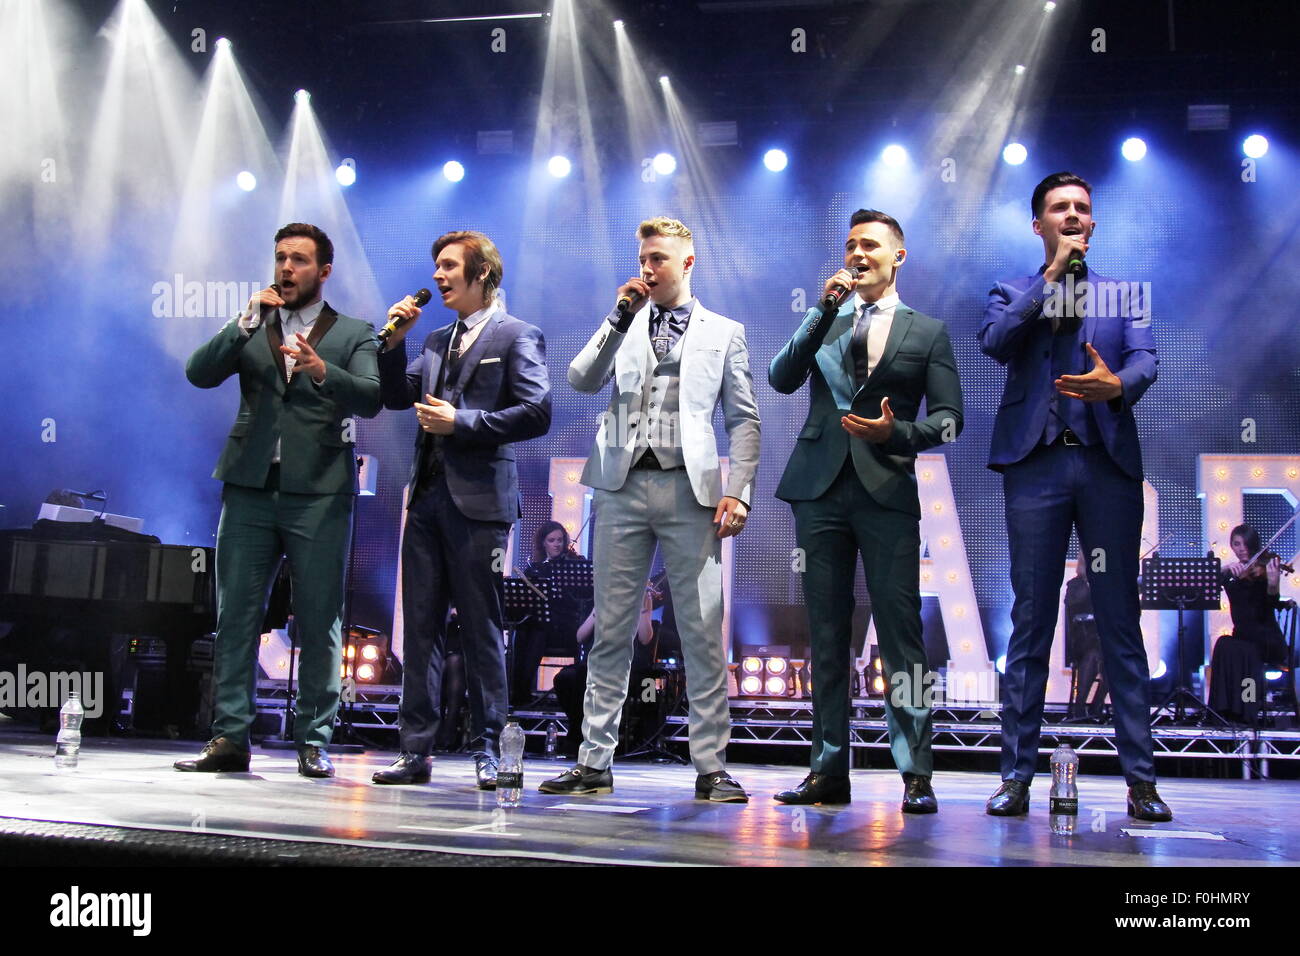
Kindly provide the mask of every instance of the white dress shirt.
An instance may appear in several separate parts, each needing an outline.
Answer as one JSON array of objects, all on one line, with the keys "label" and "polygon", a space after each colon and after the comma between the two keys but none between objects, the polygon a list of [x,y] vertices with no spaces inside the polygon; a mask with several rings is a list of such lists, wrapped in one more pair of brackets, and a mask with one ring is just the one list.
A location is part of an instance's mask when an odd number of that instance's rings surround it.
[{"label": "white dress shirt", "polygon": [[883,354],[891,328],[896,308],[901,298],[896,294],[891,294],[873,303],[866,303],[855,290],[853,298],[855,312],[853,331],[855,335],[863,318],[863,306],[873,304],[877,307],[870,313],[870,324],[867,333],[868,376],[872,373]]}]

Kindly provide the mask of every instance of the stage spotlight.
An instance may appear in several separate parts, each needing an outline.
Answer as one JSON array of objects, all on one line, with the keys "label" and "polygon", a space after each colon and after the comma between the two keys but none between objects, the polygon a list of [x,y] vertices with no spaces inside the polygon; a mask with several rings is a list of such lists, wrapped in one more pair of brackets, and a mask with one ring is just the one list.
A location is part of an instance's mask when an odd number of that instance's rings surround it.
[{"label": "stage spotlight", "polygon": [[1137,137],[1130,137],[1123,142],[1121,149],[1122,156],[1127,160],[1131,162],[1141,161],[1147,153],[1147,147],[1144,141]]},{"label": "stage spotlight", "polygon": [[451,160],[444,164],[442,171],[446,179],[452,182],[459,182],[464,178],[465,172],[464,166],[459,161]]},{"label": "stage spotlight", "polygon": [[762,659],[755,657],[746,657],[742,659],[741,666],[742,671],[746,674],[758,674],[762,672],[763,668],[763,663]]},{"label": "stage spotlight", "polygon": [[1167,669],[1166,661],[1160,660],[1154,671],[1151,672],[1150,677],[1151,680],[1157,680],[1165,676]]},{"label": "stage spotlight", "polygon": [[762,692],[763,686],[763,682],[761,678],[755,675],[748,675],[742,679],[740,686],[741,693],[748,695],[756,695]]},{"label": "stage spotlight", "polygon": [[666,152],[661,152],[654,157],[652,165],[656,173],[660,175],[671,175],[677,169],[677,162],[674,156]]},{"label": "stage spotlight", "polygon": [[770,149],[764,154],[763,161],[765,166],[769,171],[776,172],[784,170],[788,164],[788,158],[786,153],[779,149]]},{"label": "stage spotlight", "polygon": [[1007,145],[1002,152],[1002,158],[1007,164],[1017,166],[1023,164],[1027,158],[1027,148],[1022,144],[1014,142]]},{"label": "stage spotlight", "polygon": [[216,40],[216,47],[218,51],[228,51],[231,47],[231,41],[227,38],[221,37]]},{"label": "stage spotlight", "polygon": [[253,191],[257,185],[257,180],[254,174],[246,170],[240,172],[236,178],[236,182],[239,188],[247,192]]},{"label": "stage spotlight", "polygon": [[1268,141],[1263,135],[1257,134],[1253,134],[1245,139],[1242,145],[1243,153],[1250,158],[1260,158],[1266,154],[1269,146]]},{"label": "stage spotlight", "polygon": [[361,656],[363,660],[372,663],[378,661],[380,657],[380,648],[373,644],[367,644],[361,647]]},{"label": "stage spotlight", "polygon": [[770,696],[786,696],[788,693],[788,685],[785,678],[776,676],[772,676],[767,678],[765,685],[766,693]]},{"label": "stage spotlight", "polygon": [[613,21],[613,25],[616,30],[624,30],[624,21],[620,19]]},{"label": "stage spotlight", "polygon": [[886,165],[893,167],[901,167],[906,163],[908,156],[907,151],[901,145],[895,144],[891,144],[882,151],[881,158]]},{"label": "stage spotlight", "polygon": [[356,171],[354,166],[348,163],[343,163],[337,167],[335,173],[336,179],[341,186],[346,187],[353,185],[356,180]]},{"label": "stage spotlight", "polygon": [[554,155],[548,162],[547,168],[550,174],[556,178],[563,178],[568,176],[571,171],[572,166],[571,162],[567,157],[560,155]]},{"label": "stage spotlight", "polygon": [[359,681],[366,682],[374,682],[377,677],[377,671],[373,664],[366,663],[357,668],[356,676]]},{"label": "stage spotlight", "polygon": [[666,75],[662,75],[657,79],[662,86],[667,87],[670,83],[670,78]]},{"label": "stage spotlight", "polygon": [[1005,674],[1006,660],[1006,654],[1002,654],[997,659],[995,663],[996,670],[1001,674]]},{"label": "stage spotlight", "polygon": [[773,657],[766,660],[766,667],[769,674],[776,675],[782,675],[786,673],[789,667],[788,660],[785,658]]},{"label": "stage spotlight", "polygon": [[1278,680],[1283,676],[1283,672],[1279,670],[1267,670],[1264,674],[1267,681],[1274,681]]},{"label": "stage spotlight", "polygon": [[1014,69],[1015,75],[1019,76],[1024,74],[1026,71],[1026,67],[1022,64],[1017,64]]},{"label": "stage spotlight", "polygon": [[885,688],[884,680],[882,676],[875,676],[872,681],[872,689],[875,694],[883,695]]},{"label": "stage spotlight", "polygon": [[1052,0],[1048,0],[1044,5],[1044,12],[1051,12],[1055,9],[1057,4]]},{"label": "stage spotlight", "polygon": [[299,89],[294,96],[296,102],[305,105],[310,101],[310,93],[304,89]]}]

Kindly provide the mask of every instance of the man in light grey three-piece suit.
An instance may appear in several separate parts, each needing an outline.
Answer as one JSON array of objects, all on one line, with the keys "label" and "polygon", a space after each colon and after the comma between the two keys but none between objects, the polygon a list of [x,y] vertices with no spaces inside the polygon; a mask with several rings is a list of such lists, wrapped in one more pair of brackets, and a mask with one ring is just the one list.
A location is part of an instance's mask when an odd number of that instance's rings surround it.
[{"label": "man in light grey three-piece suit", "polygon": [[[595,393],[612,380],[615,384],[581,480],[595,490],[594,561],[596,605],[595,637],[589,656],[582,743],[577,766],[540,786],[541,792],[570,795],[612,792],[611,765],[629,678],[637,620],[656,545],[661,547],[686,667],[690,751],[697,773],[695,797],[720,802],[747,802],[745,790],[725,771],[725,751],[730,735],[726,659],[723,642],[721,541],[743,530],[759,458],[760,430],[743,325],[705,309],[691,296],[690,281],[695,258],[690,230],[676,220],[656,217],[639,225],[641,275],[620,287],[616,307],[570,365],[569,381],[578,392]],[[730,442],[730,470],[724,489],[712,418],[720,401]]]}]

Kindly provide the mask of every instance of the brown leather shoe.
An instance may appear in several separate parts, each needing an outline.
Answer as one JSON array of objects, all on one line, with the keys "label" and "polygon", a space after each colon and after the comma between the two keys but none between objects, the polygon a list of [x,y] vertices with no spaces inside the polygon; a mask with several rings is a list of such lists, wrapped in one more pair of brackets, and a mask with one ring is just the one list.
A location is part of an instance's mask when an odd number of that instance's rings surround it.
[{"label": "brown leather shoe", "polygon": [[250,764],[251,755],[249,751],[240,749],[228,738],[220,736],[209,741],[197,758],[173,762],[173,766],[177,771],[214,773],[219,772],[248,772]]},{"label": "brown leather shoe", "polygon": [[313,778],[327,778],[335,776],[335,769],[325,750],[319,746],[307,745],[298,748],[298,773],[303,776]]}]

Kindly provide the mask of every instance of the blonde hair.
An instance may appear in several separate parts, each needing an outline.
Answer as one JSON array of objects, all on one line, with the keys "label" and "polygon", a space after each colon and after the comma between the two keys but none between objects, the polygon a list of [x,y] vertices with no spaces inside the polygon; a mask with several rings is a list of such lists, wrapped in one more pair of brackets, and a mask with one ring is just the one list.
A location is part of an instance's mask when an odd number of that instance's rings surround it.
[{"label": "blonde hair", "polygon": [[676,237],[693,244],[692,232],[682,223],[678,220],[660,216],[643,221],[639,226],[637,235],[639,239],[647,239],[653,236]]}]

